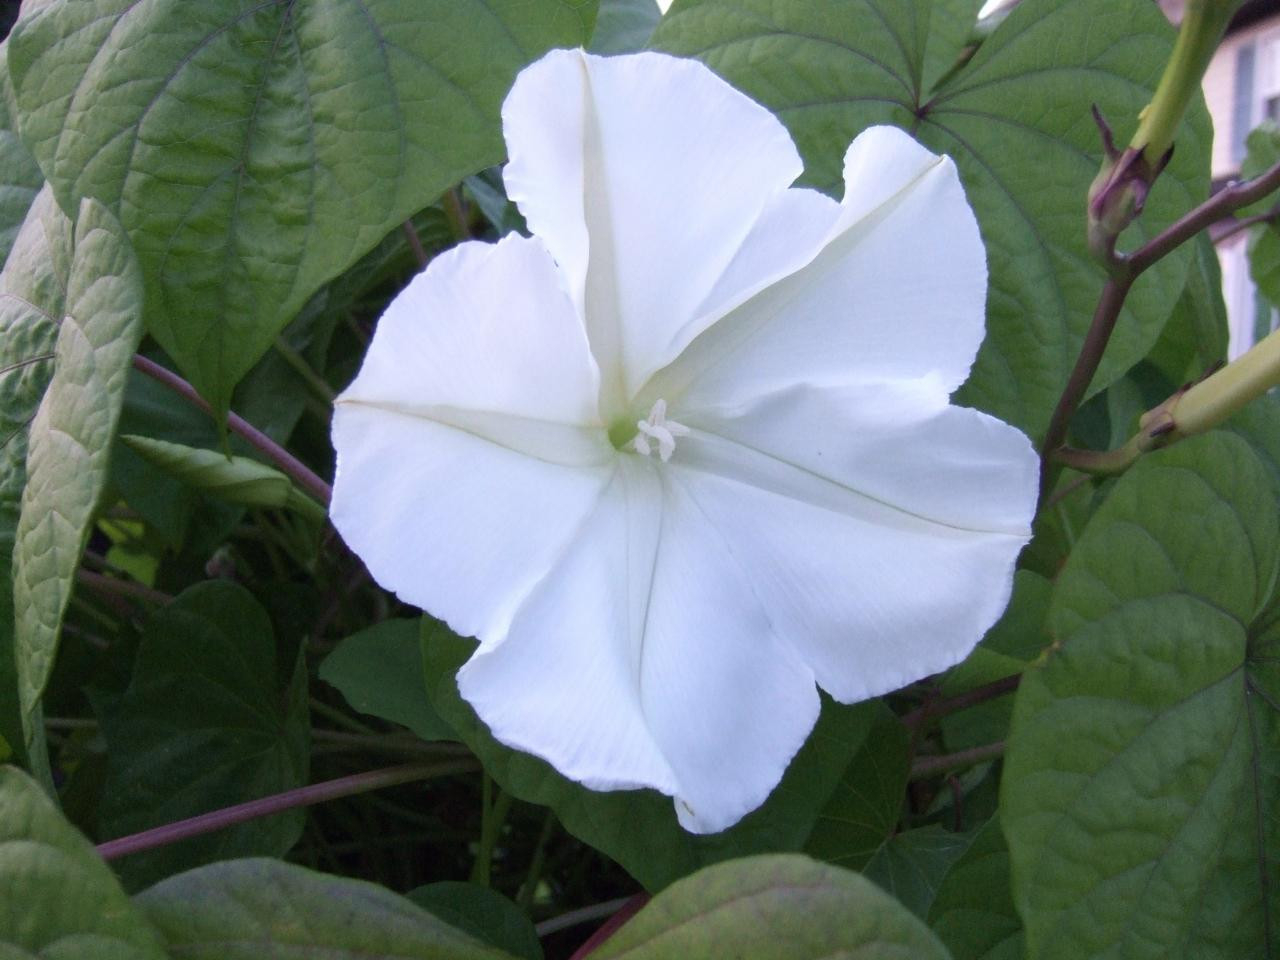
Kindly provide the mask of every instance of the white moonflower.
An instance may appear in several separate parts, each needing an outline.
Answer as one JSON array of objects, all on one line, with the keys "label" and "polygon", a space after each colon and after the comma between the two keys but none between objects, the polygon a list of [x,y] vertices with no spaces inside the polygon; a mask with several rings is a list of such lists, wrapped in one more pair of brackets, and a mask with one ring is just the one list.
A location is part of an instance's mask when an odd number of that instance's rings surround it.
[{"label": "white moonflower", "polygon": [[891,127],[868,128],[847,149],[843,201],[791,186],[803,164],[779,120],[698,63],[653,53],[607,58],[556,50],[522,72],[504,104],[505,182],[534,236],[465,243],[435,259],[386,309],[358,377],[339,398],[332,430],[338,462],[331,517],[378,582],[481,644],[456,677],[461,691],[500,742],[545,758],[566,776],[596,790],[650,787],[675,797],[681,824],[697,833],[724,830],[764,801],[815,724],[819,686],[846,703],[891,691],[963,659],[1007,604],[1015,557],[1030,535],[1038,461],[1025,435],[995,418],[948,402],[967,376],[984,333],[985,253],[953,164]]}]

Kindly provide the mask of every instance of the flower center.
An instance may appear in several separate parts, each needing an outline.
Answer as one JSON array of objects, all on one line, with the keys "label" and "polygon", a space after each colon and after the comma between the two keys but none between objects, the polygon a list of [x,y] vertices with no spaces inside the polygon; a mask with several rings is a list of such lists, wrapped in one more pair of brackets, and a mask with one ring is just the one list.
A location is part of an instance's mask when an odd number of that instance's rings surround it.
[{"label": "flower center", "polygon": [[674,452],[676,445],[676,438],[686,436],[690,433],[689,428],[675,421],[666,419],[666,401],[660,398],[654,403],[647,418],[636,422],[637,431],[624,449],[632,450],[645,456],[650,456],[656,450],[662,462],[668,461]]}]

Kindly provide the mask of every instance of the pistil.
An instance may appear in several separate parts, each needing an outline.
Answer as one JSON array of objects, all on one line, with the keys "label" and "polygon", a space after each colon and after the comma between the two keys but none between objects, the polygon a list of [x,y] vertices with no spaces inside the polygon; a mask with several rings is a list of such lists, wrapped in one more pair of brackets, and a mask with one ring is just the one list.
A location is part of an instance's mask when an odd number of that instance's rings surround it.
[{"label": "pistil", "polygon": [[667,462],[674,452],[676,445],[676,438],[686,436],[690,433],[689,428],[675,421],[666,419],[666,404],[664,399],[659,398],[654,404],[647,418],[637,421],[637,433],[631,443],[632,449],[645,456],[651,456],[655,446],[662,462]]}]

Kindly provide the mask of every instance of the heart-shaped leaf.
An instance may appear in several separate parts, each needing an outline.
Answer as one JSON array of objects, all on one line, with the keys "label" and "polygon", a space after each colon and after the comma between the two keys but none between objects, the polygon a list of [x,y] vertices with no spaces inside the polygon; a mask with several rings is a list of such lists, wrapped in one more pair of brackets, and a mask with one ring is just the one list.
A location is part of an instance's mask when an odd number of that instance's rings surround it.
[{"label": "heart-shaped leaf", "polygon": [[0,956],[14,960],[29,958],[115,960],[167,960],[167,956],[150,925],[130,901],[107,866],[92,847],[64,818],[40,787],[14,767],[0,767]]},{"label": "heart-shaped leaf", "polygon": [[115,209],[133,241],[146,279],[147,328],[218,411],[227,410],[232,389],[317,288],[355,262],[388,233],[459,179],[502,160],[498,107],[518,69],[551,47],[584,43],[595,14],[595,0],[365,0],[361,2],[182,0],[53,1],[25,8],[10,38],[10,62],[23,137],[67,210],[89,195]]},{"label": "heart-shaped leaf", "polygon": [[[1082,343],[1106,276],[1086,248],[1084,197],[1103,160],[1101,142],[1089,111],[1094,103],[1116,127],[1117,141],[1126,142],[1171,50],[1173,31],[1156,5],[1143,0],[1024,0],[961,67],[958,60],[972,28],[971,6],[940,0],[868,0],[862,3],[816,4],[803,0],[684,0],[663,17],[651,44],[672,53],[698,57],[743,91],[776,112],[790,130],[806,162],[805,180],[825,190],[839,189],[842,156],[853,137],[870,124],[893,124],[907,130],[930,149],[953,156],[986,243],[990,276],[986,339],[961,398],[1023,428],[1035,438],[1043,433]],[[1092,389],[1098,391],[1117,379],[1152,348],[1184,286],[1190,248],[1160,261],[1140,282],[1124,309]],[[1179,137],[1179,147],[1124,243],[1139,243],[1207,196],[1210,125],[1202,103],[1196,105]]]},{"label": "heart-shaped leaf", "polygon": [[421,627],[417,619],[393,619],[384,621],[344,639],[322,662],[319,669],[320,678],[338,689],[350,705],[357,710],[406,726],[424,740],[454,740],[453,730],[437,715],[424,686],[420,640]]},{"label": "heart-shaped leaf", "polygon": [[750,957],[754,960],[817,960],[839,956],[875,960],[948,960],[949,954],[924,925],[894,899],[860,875],[794,855],[755,856],[712,866],[680,881],[656,897],[591,956],[600,960],[684,960],[691,957]]},{"label": "heart-shaped leaf", "polygon": [[937,891],[930,912],[930,927],[949,948],[956,960],[1022,960],[1025,955],[1022,929],[1012,901],[1009,856],[1007,847],[997,819],[993,818],[977,832],[967,850],[950,868]]},{"label": "heart-shaped leaf", "polygon": [[[247,590],[227,581],[208,581],[189,588],[154,617],[141,640],[132,679],[122,699],[101,717],[110,766],[98,822],[105,836],[116,837],[304,785],[308,777],[309,737],[306,673],[301,663],[283,692],[277,679],[276,652],[271,623],[265,611]],[[121,873],[134,888],[208,860],[253,854],[284,855],[301,833],[304,813],[296,809],[121,859]]]},{"label": "heart-shaped leaf", "polygon": [[329,960],[512,960],[511,955],[487,946],[449,926],[405,898],[370,883],[316,873],[297,866],[270,859],[244,859],[214,864],[173,877],[140,894],[135,900],[165,939],[173,956],[193,960],[250,960],[322,957]]},{"label": "heart-shaped leaf", "polygon": [[1118,482],[1087,527],[1057,582],[1049,624],[1062,649],[1026,674],[1017,695],[1002,784],[1002,819],[1012,858],[1014,898],[1026,928],[1027,954],[1031,959],[1178,956],[1210,959],[1273,955],[1280,872],[1280,766],[1280,631],[1273,601],[1279,544],[1276,497],[1267,471],[1240,437],[1217,431],[1145,457]]}]

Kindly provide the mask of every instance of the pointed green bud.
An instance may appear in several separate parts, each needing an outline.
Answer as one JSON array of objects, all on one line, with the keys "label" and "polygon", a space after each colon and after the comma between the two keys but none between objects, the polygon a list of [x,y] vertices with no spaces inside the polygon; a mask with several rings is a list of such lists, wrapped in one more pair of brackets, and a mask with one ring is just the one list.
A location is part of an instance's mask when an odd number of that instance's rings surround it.
[{"label": "pointed green bud", "polygon": [[317,522],[323,522],[327,516],[322,506],[297,490],[289,478],[273,468],[251,459],[135,435],[123,435],[120,440],[146,460],[192,489],[234,503],[249,506],[289,509]]}]

